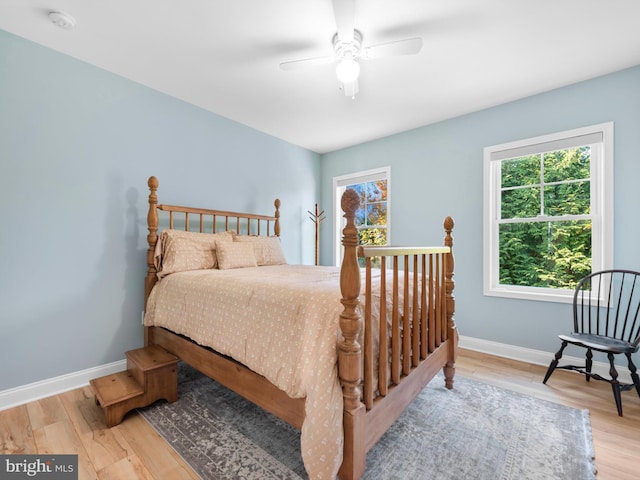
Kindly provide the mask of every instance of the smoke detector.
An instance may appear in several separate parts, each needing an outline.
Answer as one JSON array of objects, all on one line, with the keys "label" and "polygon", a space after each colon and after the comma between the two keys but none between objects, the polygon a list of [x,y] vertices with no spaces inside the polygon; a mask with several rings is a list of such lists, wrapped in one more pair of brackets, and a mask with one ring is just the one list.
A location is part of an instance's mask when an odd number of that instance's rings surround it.
[{"label": "smoke detector", "polygon": [[70,15],[64,12],[56,11],[51,11],[48,16],[51,21],[57,26],[64,29],[69,30],[73,29],[76,24],[76,20]]}]

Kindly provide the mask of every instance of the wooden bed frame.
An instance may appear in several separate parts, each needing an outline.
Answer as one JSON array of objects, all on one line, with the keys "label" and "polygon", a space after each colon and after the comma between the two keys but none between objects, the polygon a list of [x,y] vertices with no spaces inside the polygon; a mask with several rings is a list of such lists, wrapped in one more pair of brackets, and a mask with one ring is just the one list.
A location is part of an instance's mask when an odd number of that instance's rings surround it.
[{"label": "wooden bed frame", "polygon": [[[340,286],[343,309],[339,319],[343,340],[338,343],[338,370],[344,398],[344,454],[339,476],[343,480],[359,479],[364,474],[366,454],[431,379],[443,368],[446,388],[452,388],[458,339],[454,318],[454,267],[452,230],[455,222],[448,216],[444,222],[444,247],[359,247],[354,217],[359,204],[358,194],[348,189],[341,201],[346,221],[343,236],[344,255],[340,275]],[[159,327],[145,327],[145,345],[159,345],[198,370],[300,430],[304,417],[304,399],[291,398],[263,377],[230,358],[195,343],[186,338]],[[275,201],[275,214],[270,216],[158,204],[157,193],[159,182],[153,175],[148,181],[149,193],[147,272],[145,283],[145,305],[157,278],[154,255],[158,239],[159,211],[169,212],[168,228],[175,228],[174,215],[184,219],[184,229],[188,230],[196,217],[200,233],[212,223],[214,234],[219,224],[240,234],[280,235],[279,213],[280,201]],[[394,281],[390,288],[382,281],[380,297],[385,299],[387,287],[398,298],[398,271],[412,272],[414,280],[412,288],[408,282],[410,275],[403,275],[405,291],[413,288],[412,305],[407,304],[410,295],[404,295],[404,312],[412,310],[412,317],[400,315],[395,302],[389,314],[391,329],[387,333],[386,306],[381,303],[380,364],[390,366],[374,371],[370,305],[370,274],[374,257],[379,258],[380,268],[392,267]],[[361,274],[358,257],[365,257],[365,312],[363,320],[358,312],[361,283]],[[364,348],[357,340],[364,327]],[[417,284],[426,285],[419,292]]]}]

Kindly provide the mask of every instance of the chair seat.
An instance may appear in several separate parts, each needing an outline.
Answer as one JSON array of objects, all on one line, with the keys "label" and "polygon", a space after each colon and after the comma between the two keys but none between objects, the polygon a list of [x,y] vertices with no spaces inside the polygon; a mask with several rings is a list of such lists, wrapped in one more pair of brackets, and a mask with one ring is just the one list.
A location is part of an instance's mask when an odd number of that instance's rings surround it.
[{"label": "chair seat", "polygon": [[574,332],[568,335],[558,335],[559,338],[572,344],[576,344],[584,347],[603,352],[610,352],[615,354],[622,353],[633,353],[638,350],[629,342],[609,337],[594,334],[580,333]]}]

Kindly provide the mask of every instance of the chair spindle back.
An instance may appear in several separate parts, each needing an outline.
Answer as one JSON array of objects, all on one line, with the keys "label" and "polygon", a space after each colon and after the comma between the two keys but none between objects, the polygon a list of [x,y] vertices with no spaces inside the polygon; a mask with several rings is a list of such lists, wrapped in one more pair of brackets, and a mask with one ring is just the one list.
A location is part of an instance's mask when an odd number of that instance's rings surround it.
[{"label": "chair spindle back", "polygon": [[596,272],[583,278],[579,283],[574,294],[573,310],[575,332],[601,335],[629,342],[638,347],[640,340],[640,272],[618,269],[613,269]]}]

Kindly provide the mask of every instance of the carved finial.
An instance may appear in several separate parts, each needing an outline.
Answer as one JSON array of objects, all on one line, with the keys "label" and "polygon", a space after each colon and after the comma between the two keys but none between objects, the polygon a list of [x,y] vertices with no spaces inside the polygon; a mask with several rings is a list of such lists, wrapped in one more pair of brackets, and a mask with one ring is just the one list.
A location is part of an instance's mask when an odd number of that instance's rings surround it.
[{"label": "carved finial", "polygon": [[341,205],[342,209],[345,213],[345,216],[354,215],[356,210],[359,208],[360,196],[355,190],[351,189],[347,189],[343,194],[341,200]]},{"label": "carved finial", "polygon": [[159,183],[156,177],[155,176],[151,176],[148,180],[148,186],[151,190],[155,190],[158,188],[159,184]]},{"label": "carved finial", "polygon": [[280,236],[280,220],[279,222],[280,215],[279,208],[280,210],[281,203],[280,199],[276,198],[274,202],[275,212],[274,214],[275,218],[274,231],[274,235],[279,236]]},{"label": "carved finial", "polygon": [[445,230],[446,235],[445,236],[445,245],[451,247],[453,244],[453,238],[451,234],[455,224],[454,220],[449,216],[447,216],[443,222],[443,226]]},{"label": "carved finial", "polygon": [[446,232],[449,233],[453,230],[455,223],[451,216],[447,216],[444,221],[443,225]]}]

